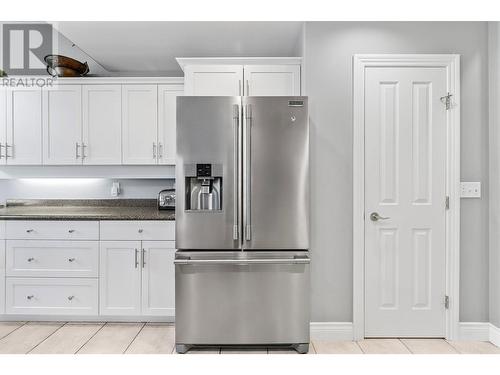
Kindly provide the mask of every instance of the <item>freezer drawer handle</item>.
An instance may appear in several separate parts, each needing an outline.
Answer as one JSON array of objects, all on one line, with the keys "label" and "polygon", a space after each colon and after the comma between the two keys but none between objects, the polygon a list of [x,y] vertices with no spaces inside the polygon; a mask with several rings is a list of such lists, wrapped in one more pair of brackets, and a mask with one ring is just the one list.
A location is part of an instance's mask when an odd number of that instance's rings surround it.
[{"label": "freezer drawer handle", "polygon": [[188,259],[179,259],[174,261],[174,264],[180,265],[211,264],[239,264],[243,265],[250,264],[310,264],[310,258],[295,258],[293,259],[200,259],[196,260]]}]

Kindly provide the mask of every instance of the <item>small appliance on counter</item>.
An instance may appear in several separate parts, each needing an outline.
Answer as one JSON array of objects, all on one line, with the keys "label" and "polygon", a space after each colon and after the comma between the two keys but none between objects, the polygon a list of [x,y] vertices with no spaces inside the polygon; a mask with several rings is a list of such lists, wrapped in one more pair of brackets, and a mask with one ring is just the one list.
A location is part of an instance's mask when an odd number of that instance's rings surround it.
[{"label": "small appliance on counter", "polygon": [[168,188],[170,189],[165,189],[159,192],[158,197],[158,209],[161,210],[175,210],[175,200],[176,196],[174,188]]}]

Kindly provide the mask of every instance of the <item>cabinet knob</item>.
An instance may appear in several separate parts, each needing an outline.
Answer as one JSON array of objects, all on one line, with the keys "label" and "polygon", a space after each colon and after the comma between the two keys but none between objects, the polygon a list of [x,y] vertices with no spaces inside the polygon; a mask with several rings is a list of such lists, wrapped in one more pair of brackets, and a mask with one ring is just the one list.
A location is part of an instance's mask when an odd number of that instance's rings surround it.
[{"label": "cabinet knob", "polygon": [[74,296],[68,296],[68,300],[71,301],[74,299]]},{"label": "cabinet knob", "polygon": [[35,258],[33,257],[31,257],[26,260],[29,262],[31,262],[35,260]]},{"label": "cabinet knob", "polygon": [[138,232],[139,233],[143,233],[143,229],[139,229]]},{"label": "cabinet knob", "polygon": [[31,233],[35,230],[33,229],[27,229],[26,231],[27,233]]},{"label": "cabinet knob", "polygon": [[76,231],[73,229],[69,229],[68,231],[69,233],[73,233]]},{"label": "cabinet knob", "polygon": [[69,258],[68,260],[70,263],[75,261],[77,259],[75,258]]},{"label": "cabinet knob", "polygon": [[33,299],[34,297],[34,295],[28,295],[27,298],[29,300]]}]

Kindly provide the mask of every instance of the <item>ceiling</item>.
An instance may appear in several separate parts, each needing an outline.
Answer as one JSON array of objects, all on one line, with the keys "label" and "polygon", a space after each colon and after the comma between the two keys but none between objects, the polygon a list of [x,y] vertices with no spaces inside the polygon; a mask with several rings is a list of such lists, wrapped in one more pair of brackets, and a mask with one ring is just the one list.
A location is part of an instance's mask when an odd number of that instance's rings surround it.
[{"label": "ceiling", "polygon": [[123,74],[181,76],[182,72],[175,59],[177,57],[255,57],[259,56],[272,57],[300,56],[303,22],[58,22],[53,24],[55,28],[111,74]]}]

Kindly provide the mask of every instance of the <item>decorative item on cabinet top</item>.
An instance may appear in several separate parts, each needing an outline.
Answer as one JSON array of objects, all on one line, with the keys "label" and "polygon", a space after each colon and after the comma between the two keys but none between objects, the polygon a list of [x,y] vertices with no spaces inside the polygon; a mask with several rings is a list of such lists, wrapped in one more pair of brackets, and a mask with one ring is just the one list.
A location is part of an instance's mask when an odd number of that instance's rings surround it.
[{"label": "decorative item on cabinet top", "polygon": [[175,165],[176,97],[184,94],[183,78],[141,77],[90,77],[86,78],[58,78],[53,87],[35,88],[11,88],[0,90],[0,112],[6,112],[7,116],[0,118],[0,165]]}]

